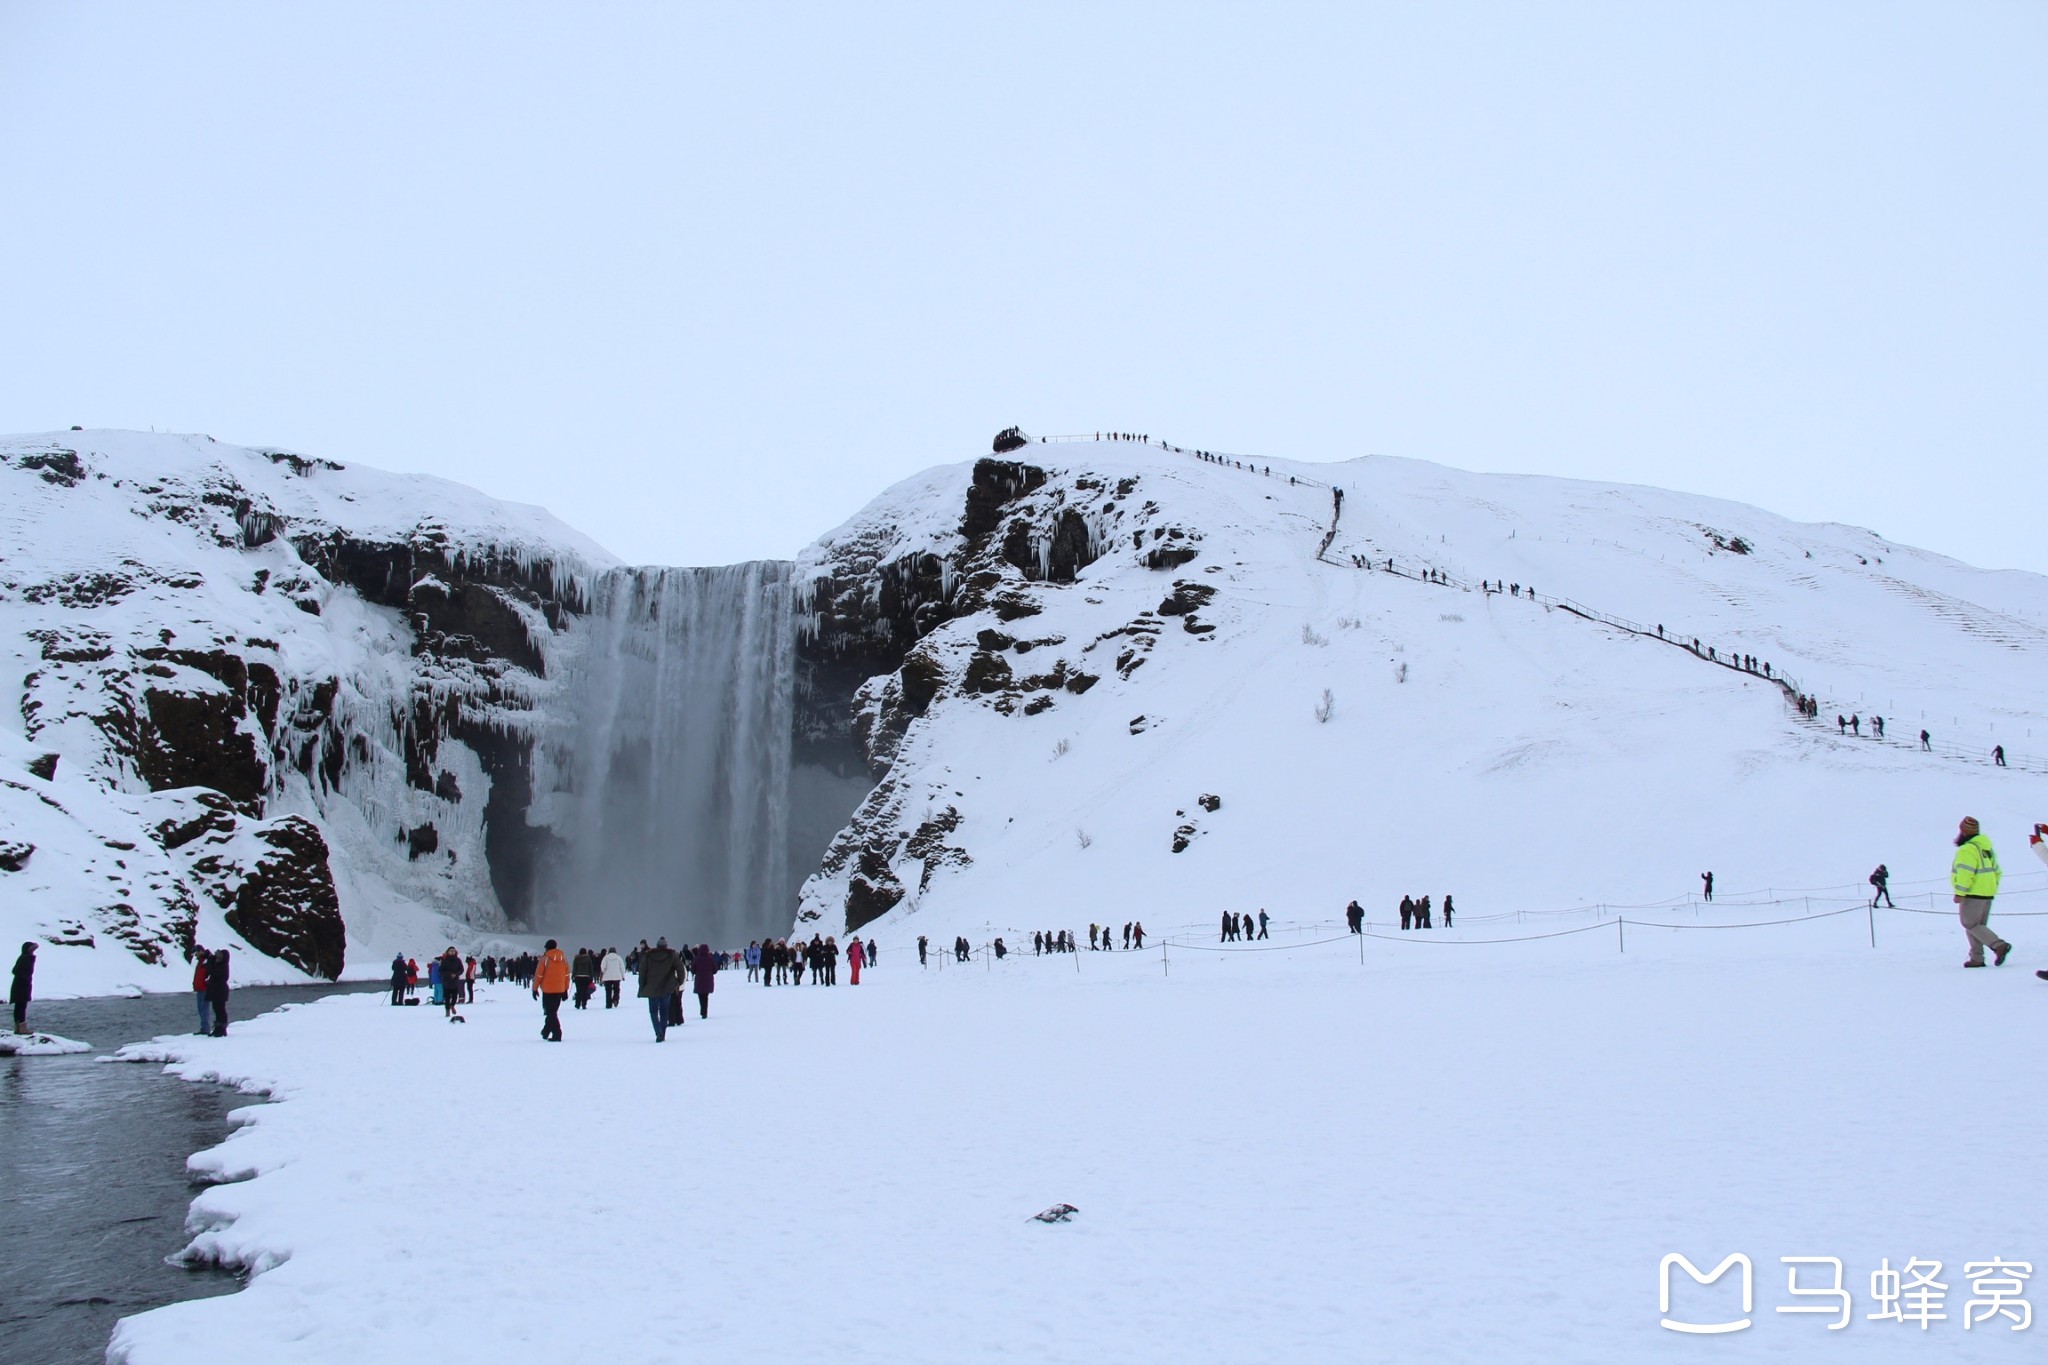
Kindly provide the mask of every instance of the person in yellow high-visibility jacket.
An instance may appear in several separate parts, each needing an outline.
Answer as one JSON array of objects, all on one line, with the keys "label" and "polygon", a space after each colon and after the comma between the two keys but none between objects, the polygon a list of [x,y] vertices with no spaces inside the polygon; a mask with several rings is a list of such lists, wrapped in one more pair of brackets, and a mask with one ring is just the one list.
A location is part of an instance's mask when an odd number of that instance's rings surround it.
[{"label": "person in yellow high-visibility jacket", "polygon": [[2003,965],[2012,947],[1987,926],[1990,909],[2000,883],[2000,870],[1993,847],[1974,816],[1962,819],[1954,842],[1956,850],[1952,866],[1952,886],[1961,922],[1969,943],[1969,957],[1963,966],[1975,968],[1986,966],[1982,956],[1987,946],[1994,952],[1993,965]]}]

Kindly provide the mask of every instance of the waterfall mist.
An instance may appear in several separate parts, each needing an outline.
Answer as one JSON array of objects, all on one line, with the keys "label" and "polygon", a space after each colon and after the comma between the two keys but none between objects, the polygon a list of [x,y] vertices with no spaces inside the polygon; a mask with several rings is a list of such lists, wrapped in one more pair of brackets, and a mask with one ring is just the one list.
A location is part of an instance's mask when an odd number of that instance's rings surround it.
[{"label": "waterfall mist", "polygon": [[723,567],[616,570],[604,576],[562,679],[559,719],[546,749],[533,822],[547,824],[561,840],[543,882],[534,929],[565,934],[578,943],[626,945],[644,936],[730,947],[790,925],[802,872],[791,856],[789,832],[796,629],[790,563],[762,561]]}]

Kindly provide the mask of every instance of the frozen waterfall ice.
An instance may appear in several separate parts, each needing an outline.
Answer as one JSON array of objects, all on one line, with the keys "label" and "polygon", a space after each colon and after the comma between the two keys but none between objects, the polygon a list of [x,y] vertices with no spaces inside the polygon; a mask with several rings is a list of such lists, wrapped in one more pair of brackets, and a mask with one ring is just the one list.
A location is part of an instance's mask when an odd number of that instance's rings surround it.
[{"label": "frozen waterfall ice", "polygon": [[625,945],[644,936],[730,947],[790,922],[796,900],[788,847],[795,639],[790,563],[759,561],[715,568],[620,569],[603,574],[559,681],[554,732],[542,747],[534,822],[549,825],[560,839],[545,875],[534,929],[564,932],[579,942]]}]

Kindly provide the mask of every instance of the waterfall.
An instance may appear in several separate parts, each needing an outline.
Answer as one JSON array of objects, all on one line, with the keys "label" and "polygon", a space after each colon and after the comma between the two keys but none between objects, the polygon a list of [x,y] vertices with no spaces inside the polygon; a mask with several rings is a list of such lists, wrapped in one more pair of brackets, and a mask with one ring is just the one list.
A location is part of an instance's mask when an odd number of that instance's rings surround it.
[{"label": "waterfall", "polygon": [[561,679],[553,734],[537,767],[539,798],[529,821],[550,826],[559,838],[536,910],[535,929],[563,932],[578,943],[626,945],[644,936],[730,947],[789,925],[797,898],[788,842],[795,653],[794,596],[789,562],[760,561],[718,568],[622,569],[602,575]]}]

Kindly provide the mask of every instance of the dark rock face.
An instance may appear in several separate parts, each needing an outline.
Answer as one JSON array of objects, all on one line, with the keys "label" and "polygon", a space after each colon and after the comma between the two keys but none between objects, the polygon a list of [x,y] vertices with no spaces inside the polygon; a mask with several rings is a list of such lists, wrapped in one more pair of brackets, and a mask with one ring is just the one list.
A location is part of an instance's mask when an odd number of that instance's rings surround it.
[{"label": "dark rock face", "polygon": [[27,769],[32,775],[45,781],[54,781],[60,757],[57,753],[41,754],[27,763]]},{"label": "dark rock face", "polygon": [[300,816],[286,816],[256,828],[253,839],[262,849],[252,859],[229,852],[211,855],[193,864],[216,901],[225,908],[227,924],[255,949],[325,979],[337,980],[344,964],[346,933],[330,868],[328,848],[317,826]]},{"label": "dark rock face", "polygon": [[35,850],[35,846],[31,843],[15,840],[0,840],[0,871],[19,872],[24,870]]}]

